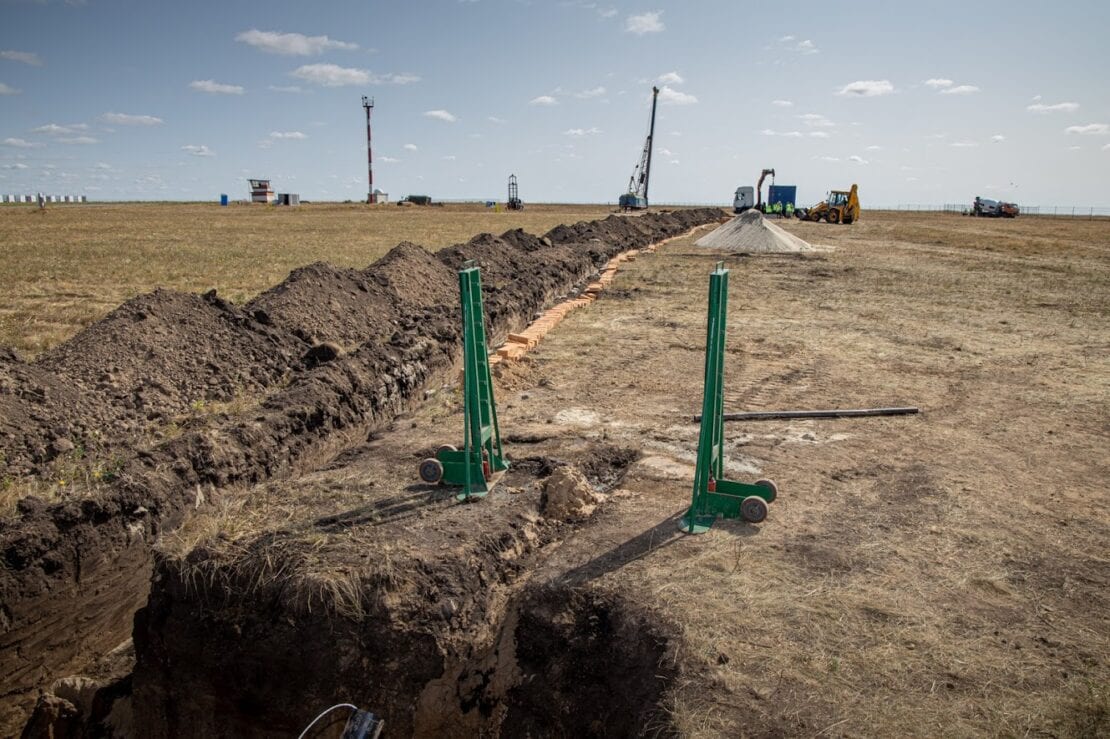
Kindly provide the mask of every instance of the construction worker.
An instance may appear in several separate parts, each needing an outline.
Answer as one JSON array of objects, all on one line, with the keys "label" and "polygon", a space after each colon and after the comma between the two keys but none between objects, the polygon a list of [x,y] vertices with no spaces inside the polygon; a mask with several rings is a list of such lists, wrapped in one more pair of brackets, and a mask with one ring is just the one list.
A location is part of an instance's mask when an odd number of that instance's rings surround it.
[{"label": "construction worker", "polygon": [[781,216],[782,212],[783,206],[781,201],[777,201],[772,208],[772,212],[777,215]]},{"label": "construction worker", "polygon": [[793,202],[788,202],[785,206],[784,212],[786,218],[792,218],[794,214],[794,210],[795,210]]}]

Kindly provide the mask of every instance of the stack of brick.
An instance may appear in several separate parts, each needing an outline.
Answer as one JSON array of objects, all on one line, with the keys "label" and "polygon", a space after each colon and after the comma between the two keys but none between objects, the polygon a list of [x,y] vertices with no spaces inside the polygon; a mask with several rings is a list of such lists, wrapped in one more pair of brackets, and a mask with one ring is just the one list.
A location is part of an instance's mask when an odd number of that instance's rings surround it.
[{"label": "stack of brick", "polygon": [[558,304],[547,310],[522,332],[509,334],[507,340],[490,359],[491,366],[507,361],[518,361],[570,312],[593,302],[601,291],[612,283],[621,264],[626,261],[633,261],[640,252],[654,252],[658,246],[673,239],[667,239],[639,250],[633,249],[614,256],[601,271],[598,279],[588,284],[582,294]]}]

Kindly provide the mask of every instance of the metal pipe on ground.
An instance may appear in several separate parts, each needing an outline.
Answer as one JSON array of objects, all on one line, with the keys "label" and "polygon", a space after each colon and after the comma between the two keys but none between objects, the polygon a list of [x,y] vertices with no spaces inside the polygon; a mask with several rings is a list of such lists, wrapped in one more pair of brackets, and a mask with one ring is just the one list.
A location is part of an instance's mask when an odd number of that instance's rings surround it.
[{"label": "metal pipe on ground", "polygon": [[[781,411],[740,412],[723,414],[723,420],[728,421],[785,419],[808,418],[842,418],[884,416],[907,415],[920,413],[918,407],[887,407],[885,408]],[[701,421],[701,415],[693,417],[694,422]]]}]

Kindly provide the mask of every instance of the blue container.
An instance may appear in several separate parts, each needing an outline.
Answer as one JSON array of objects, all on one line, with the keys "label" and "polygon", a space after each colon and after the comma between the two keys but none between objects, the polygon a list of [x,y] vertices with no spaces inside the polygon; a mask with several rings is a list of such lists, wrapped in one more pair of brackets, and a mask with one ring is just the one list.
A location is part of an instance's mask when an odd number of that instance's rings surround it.
[{"label": "blue container", "polygon": [[781,202],[784,208],[788,203],[796,207],[796,186],[782,185],[772,185],[769,189],[767,203],[771,205]]},{"label": "blue container", "polygon": [[220,199],[220,205],[226,207],[229,203],[229,196],[226,194],[221,194]]}]

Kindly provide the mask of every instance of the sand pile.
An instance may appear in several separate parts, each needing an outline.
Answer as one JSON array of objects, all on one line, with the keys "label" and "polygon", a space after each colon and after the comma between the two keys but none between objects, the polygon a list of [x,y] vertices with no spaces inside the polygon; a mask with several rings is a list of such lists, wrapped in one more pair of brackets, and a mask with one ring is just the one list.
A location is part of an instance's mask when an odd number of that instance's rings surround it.
[{"label": "sand pile", "polygon": [[757,210],[747,210],[695,242],[697,246],[716,248],[735,252],[752,253],[787,253],[813,251],[816,247],[767,220]]}]

